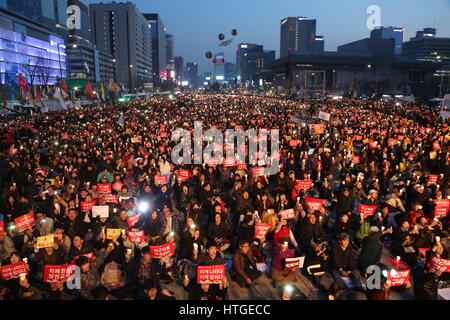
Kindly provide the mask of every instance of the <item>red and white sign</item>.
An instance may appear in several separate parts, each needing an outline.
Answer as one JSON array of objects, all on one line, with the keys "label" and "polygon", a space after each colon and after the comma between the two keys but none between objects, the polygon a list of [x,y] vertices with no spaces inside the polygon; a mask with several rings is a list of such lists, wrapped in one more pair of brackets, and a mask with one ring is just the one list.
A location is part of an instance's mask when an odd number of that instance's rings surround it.
[{"label": "red and white sign", "polygon": [[286,258],[285,261],[285,268],[289,270],[294,270],[302,268],[304,263],[305,257],[296,257],[294,258]]},{"label": "red and white sign", "polygon": [[225,276],[225,265],[213,265],[211,266],[198,266],[197,269],[197,282],[198,284],[205,283],[218,283],[222,282],[222,281]]},{"label": "red and white sign", "polygon": [[173,241],[162,245],[156,246],[150,246],[150,250],[152,258],[163,258],[169,256],[173,256],[174,254],[174,243]]},{"label": "red and white sign", "polygon": [[103,193],[108,194],[112,192],[111,184],[109,183],[105,184],[97,184],[97,189],[99,193]]},{"label": "red and white sign", "polygon": [[358,164],[360,163],[360,156],[353,156],[352,161],[353,163]]},{"label": "red and white sign", "polygon": [[272,225],[267,223],[257,223],[255,226],[255,238],[259,238],[265,236],[270,229]]},{"label": "red and white sign", "polygon": [[406,270],[398,270],[400,271],[395,270],[391,270],[388,274],[388,281],[390,282],[391,286],[397,286],[406,285],[409,280],[410,276],[410,269]]},{"label": "red and white sign", "polygon": [[264,167],[255,167],[251,168],[251,174],[254,176],[264,176]]},{"label": "red and white sign", "polygon": [[409,269],[409,266],[404,261],[400,259],[400,260],[390,258],[386,259],[397,269],[401,270],[405,270]]},{"label": "red and white sign", "polygon": [[377,206],[372,206],[360,204],[358,207],[358,210],[357,210],[363,218],[363,219],[367,217],[367,216],[371,216],[375,213]]},{"label": "red and white sign", "polygon": [[181,169],[179,169],[178,176],[178,182],[181,183],[187,181],[189,178],[189,170]]},{"label": "red and white sign", "polygon": [[236,165],[236,158],[234,157],[230,158],[224,158],[224,159],[223,163],[224,167],[231,167]]},{"label": "red and white sign", "polygon": [[102,201],[105,203],[117,202],[118,200],[118,196],[116,195],[109,194],[107,195],[103,195],[102,197]]},{"label": "red and white sign", "polygon": [[282,218],[283,219],[294,219],[295,217],[294,209],[290,208],[292,209],[288,209],[282,210],[279,212],[279,214]]},{"label": "red and white sign", "polygon": [[304,200],[305,200],[305,204],[307,208],[312,210],[313,211],[319,211],[322,209],[323,205],[323,199],[319,199],[315,198],[305,197]]},{"label": "red and white sign", "polygon": [[94,259],[94,254],[93,252],[89,252],[91,253],[82,254],[74,257],[73,260],[75,263],[77,259],[83,256],[86,256],[87,257],[89,262],[92,262]]},{"label": "red and white sign", "polygon": [[80,202],[80,207],[82,211],[82,212],[86,212],[93,209],[92,208],[92,207],[97,205],[97,200],[94,200],[90,201],[86,201]]},{"label": "red and white sign", "polygon": [[296,187],[300,189],[302,189],[306,191],[310,189],[312,187],[313,181],[311,180],[297,180]]},{"label": "red and white sign", "polygon": [[19,231],[19,232],[27,229],[27,228],[35,226],[35,217],[33,212],[31,212],[14,219],[17,231]]},{"label": "red and white sign", "polygon": [[446,217],[450,209],[450,199],[433,199],[433,200],[435,204],[434,213],[434,217],[437,218]]},{"label": "red and white sign", "polygon": [[237,167],[238,170],[243,170],[247,169],[248,166],[247,163],[240,163],[242,164],[238,164]]},{"label": "red and white sign", "polygon": [[431,184],[436,184],[438,180],[438,175],[429,175],[428,178],[428,182]]},{"label": "red and white sign", "polygon": [[4,221],[0,221],[0,235],[4,235],[6,233],[4,227]]},{"label": "red and white sign", "polygon": [[163,185],[168,183],[168,176],[166,175],[155,175],[155,176],[154,180],[156,185]]},{"label": "red and white sign", "polygon": [[139,220],[141,216],[141,213],[137,213],[139,214],[136,214],[127,218],[128,225],[130,228],[134,226]]},{"label": "red and white sign", "polygon": [[142,230],[138,231],[128,231],[128,237],[130,241],[137,244],[145,242],[145,240],[144,231]]},{"label": "red and white sign", "polygon": [[292,140],[292,138],[289,142],[289,146],[294,146],[294,147],[298,145],[299,144],[299,140]]},{"label": "red and white sign", "polygon": [[75,274],[75,264],[64,264],[62,265],[45,265],[44,270],[44,277],[43,281],[46,282],[50,282],[65,281]]},{"label": "red and white sign", "polygon": [[445,259],[434,256],[433,257],[431,261],[432,265],[434,268],[443,272],[450,272],[450,261],[449,259]]},{"label": "red and white sign", "polygon": [[20,274],[25,273],[27,276],[29,273],[25,262],[22,261],[17,263],[9,265],[4,266],[0,268],[0,271],[2,279],[7,280],[18,278]]}]

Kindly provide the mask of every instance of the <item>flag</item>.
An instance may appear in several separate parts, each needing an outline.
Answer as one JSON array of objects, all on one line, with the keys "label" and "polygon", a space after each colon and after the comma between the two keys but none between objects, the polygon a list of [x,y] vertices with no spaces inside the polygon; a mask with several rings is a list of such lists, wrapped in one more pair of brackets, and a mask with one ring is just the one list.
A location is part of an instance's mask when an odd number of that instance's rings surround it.
[{"label": "flag", "polygon": [[121,90],[120,86],[115,83],[111,78],[109,81],[108,88],[108,90],[113,92],[117,94],[117,92],[118,94]]},{"label": "flag", "polygon": [[90,98],[95,99],[96,97],[96,96],[93,91],[89,80],[86,83],[85,91],[89,96]]},{"label": "flag", "polygon": [[219,46],[228,46],[233,40],[234,39],[231,39],[221,42]]},{"label": "flag", "polygon": [[18,74],[18,87],[24,89],[24,90],[27,94],[30,90],[25,78],[24,78],[22,74]]},{"label": "flag", "polygon": [[121,126],[125,125],[124,124],[124,115],[122,112],[118,120],[117,124],[119,124]]},{"label": "flag", "polygon": [[67,84],[64,78],[61,78],[61,86],[64,90],[65,91],[67,92],[68,89]]},{"label": "flag", "polygon": [[35,101],[38,103],[42,102],[41,101],[41,95],[40,90],[38,86],[34,86],[34,93]]}]

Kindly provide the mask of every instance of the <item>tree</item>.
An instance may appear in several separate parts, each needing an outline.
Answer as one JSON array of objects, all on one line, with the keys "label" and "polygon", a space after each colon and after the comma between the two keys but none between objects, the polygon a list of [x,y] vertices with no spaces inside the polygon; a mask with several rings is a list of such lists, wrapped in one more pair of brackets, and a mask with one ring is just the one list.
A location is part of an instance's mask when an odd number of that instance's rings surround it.
[{"label": "tree", "polygon": [[28,80],[31,87],[38,81],[41,85],[48,85],[49,79],[51,72],[51,63],[48,57],[48,52],[42,51],[37,57],[28,59],[28,64],[22,65],[22,72]]}]

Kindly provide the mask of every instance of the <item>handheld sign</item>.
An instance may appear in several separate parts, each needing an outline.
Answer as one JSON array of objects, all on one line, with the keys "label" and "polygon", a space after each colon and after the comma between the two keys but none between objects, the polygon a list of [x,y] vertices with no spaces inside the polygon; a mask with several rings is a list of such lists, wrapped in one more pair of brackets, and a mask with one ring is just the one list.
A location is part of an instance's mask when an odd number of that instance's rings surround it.
[{"label": "handheld sign", "polygon": [[373,216],[377,208],[377,206],[372,206],[360,204],[357,210],[359,214],[360,212],[361,217],[364,219],[368,216]]},{"label": "handheld sign", "polygon": [[282,219],[294,219],[295,217],[294,209],[284,209],[286,210],[281,210],[279,213]]},{"label": "handheld sign", "polygon": [[128,231],[128,237],[130,241],[136,244],[142,243],[146,241],[145,240],[144,231],[142,230],[140,231]]},{"label": "handheld sign", "polygon": [[4,266],[0,267],[0,271],[2,279],[7,280],[18,278],[20,274],[25,273],[27,276],[29,273],[25,262],[22,261],[17,263]]},{"label": "handheld sign", "polygon": [[408,270],[401,270],[399,271],[395,270],[391,270],[388,274],[388,281],[390,281],[391,286],[397,286],[406,285],[409,280],[410,276],[410,269],[406,269]]},{"label": "handheld sign", "polygon": [[103,205],[105,206],[93,206],[92,209],[92,217],[97,217],[97,216],[101,218],[108,218],[109,216],[109,206],[107,205]]},{"label": "handheld sign", "polygon": [[450,261],[449,259],[445,259],[434,256],[433,257],[431,261],[432,266],[436,269],[446,273],[450,272]]},{"label": "handheld sign", "polygon": [[255,226],[255,238],[259,238],[265,236],[270,229],[271,228],[271,224],[265,223],[257,223]]},{"label": "handheld sign", "polygon": [[254,167],[252,168],[251,169],[251,174],[254,176],[263,176],[264,174],[264,167]]},{"label": "handheld sign", "polygon": [[46,282],[52,282],[65,281],[67,280],[74,275],[75,271],[75,264],[66,264],[62,265],[45,265],[44,270],[44,276],[43,281]]},{"label": "handheld sign", "polygon": [[168,183],[168,176],[166,175],[155,175],[154,181],[156,185],[163,185]]},{"label": "handheld sign", "polygon": [[297,180],[296,187],[300,189],[300,190],[302,189],[306,191],[310,189],[312,187],[313,181],[311,180]]},{"label": "handheld sign", "polygon": [[322,209],[323,205],[323,199],[319,199],[315,198],[306,197],[304,198],[306,207],[314,211],[319,211]]},{"label": "handheld sign", "polygon": [[50,247],[53,247],[54,243],[54,235],[52,234],[44,236],[38,237],[37,238],[37,247],[38,249]]},{"label": "handheld sign", "polygon": [[178,173],[178,182],[181,183],[187,181],[189,178],[189,170],[181,169],[180,169]]},{"label": "handheld sign", "polygon": [[119,238],[121,235],[121,229],[117,229],[107,228],[107,239],[113,240]]},{"label": "handheld sign", "polygon": [[431,184],[436,184],[438,179],[438,175],[429,175],[428,178],[428,182]]},{"label": "handheld sign", "polygon": [[285,261],[285,268],[289,270],[294,270],[302,268],[304,264],[305,257],[296,257],[294,258],[286,258]]},{"label": "handheld sign", "polygon": [[102,201],[105,203],[113,203],[118,201],[118,197],[117,195],[107,194],[108,195],[103,195],[102,197]]},{"label": "handheld sign", "polygon": [[35,226],[35,219],[34,214],[35,213],[31,212],[14,219],[17,231],[21,232],[22,231],[27,229],[27,228]]},{"label": "handheld sign", "polygon": [[224,277],[225,277],[225,265],[214,265],[210,266],[197,266],[197,282],[198,284],[207,283],[220,283],[222,282]]},{"label": "handheld sign", "polygon": [[109,183],[105,184],[97,184],[97,189],[99,193],[108,194],[112,192],[111,184]]},{"label": "handheld sign", "polygon": [[141,213],[137,213],[139,214],[136,214],[127,218],[127,221],[128,225],[130,228],[134,226],[139,220],[141,216]]},{"label": "handheld sign", "polygon": [[6,233],[4,227],[4,221],[0,221],[0,235],[4,235]]},{"label": "handheld sign", "polygon": [[169,256],[173,256],[174,254],[174,243],[173,241],[162,245],[156,246],[150,246],[150,250],[152,258],[163,258]]},{"label": "handheld sign", "polygon": [[446,217],[449,211],[450,207],[450,199],[434,199],[433,201],[435,204],[434,213],[434,217],[437,218],[441,218]]},{"label": "handheld sign", "polygon": [[75,263],[77,259],[83,256],[87,257],[89,262],[92,262],[94,260],[94,256],[95,257],[93,252],[91,252],[89,253],[83,254],[75,256],[73,259],[73,260]]},{"label": "handheld sign", "polygon": [[87,212],[92,209],[93,206],[97,205],[97,201],[95,200],[91,200],[93,201],[86,201],[80,202],[80,207],[82,211],[83,212]]}]

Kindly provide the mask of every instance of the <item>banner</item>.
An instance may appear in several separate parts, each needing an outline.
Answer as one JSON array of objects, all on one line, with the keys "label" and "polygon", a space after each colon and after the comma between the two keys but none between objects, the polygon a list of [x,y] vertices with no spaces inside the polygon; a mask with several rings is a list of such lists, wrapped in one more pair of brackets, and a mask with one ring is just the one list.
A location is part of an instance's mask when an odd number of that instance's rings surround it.
[{"label": "banner", "polygon": [[155,175],[154,181],[156,185],[161,185],[168,184],[168,176],[166,175]]},{"label": "banner", "polygon": [[373,216],[377,208],[377,206],[371,206],[360,204],[359,205],[357,211],[363,218],[364,219],[368,216]]},{"label": "banner", "polygon": [[305,206],[313,211],[319,211],[322,209],[323,205],[323,199],[319,199],[315,198],[306,197],[304,198],[305,202]]},{"label": "banner", "polygon": [[34,214],[35,213],[31,212],[14,219],[14,222],[16,226],[16,230],[19,232],[20,232],[27,229],[27,228],[35,226],[35,219]]},{"label": "banner", "polygon": [[106,231],[107,229],[106,235],[107,239],[113,240],[119,238],[121,235],[121,229],[117,229],[107,228]]},{"label": "banner", "polygon": [[330,121],[331,114],[327,112],[323,111],[319,111],[318,118],[319,119],[326,121]]},{"label": "banner", "polygon": [[113,203],[118,201],[118,196],[116,195],[109,194],[107,195],[103,195],[102,197],[102,201],[105,203]]},{"label": "banner", "polygon": [[139,214],[136,214],[127,218],[127,221],[128,225],[130,228],[134,226],[139,220],[141,216],[141,213],[137,213]]},{"label": "banner", "polygon": [[197,266],[197,284],[206,283],[221,283],[223,279],[225,276],[225,265],[214,265],[210,266]]},{"label": "banner", "polygon": [[146,241],[145,240],[144,231],[142,230],[140,231],[128,231],[128,239],[132,242],[136,244],[142,243]]},{"label": "banner", "polygon": [[44,270],[44,276],[43,281],[46,282],[50,282],[65,281],[75,274],[75,264],[64,264],[62,265],[45,265]]},{"label": "banner", "polygon": [[4,221],[0,221],[0,235],[2,235],[6,234],[4,227]]},{"label": "banner", "polygon": [[84,201],[80,202],[80,207],[82,212],[87,212],[92,209],[93,206],[97,205],[97,200],[94,200],[90,201]]},{"label": "banner", "polygon": [[255,238],[259,238],[265,236],[270,229],[272,225],[268,223],[257,223],[255,226]]},{"label": "banner", "polygon": [[310,124],[309,127],[309,133],[312,134],[323,134],[324,132],[324,125],[322,124]]},{"label": "banner", "polygon": [[409,280],[410,276],[410,269],[406,270],[403,270],[399,271],[395,270],[391,270],[388,274],[388,281],[390,281],[391,286],[397,286],[406,285]]},{"label": "banner", "polygon": [[152,258],[163,258],[169,256],[173,256],[174,254],[174,243],[173,241],[162,245],[154,246],[150,246],[150,250]]},{"label": "banner", "polygon": [[446,217],[449,211],[450,207],[450,199],[433,199],[433,201],[435,204],[434,212],[434,216],[435,218],[439,218]]},{"label": "banner", "polygon": [[251,174],[254,176],[264,176],[264,167],[255,167],[251,168]]},{"label": "banner", "polygon": [[93,206],[92,209],[92,216],[93,218],[99,216],[97,217],[104,218],[108,218],[109,216],[109,206],[107,205],[103,205],[105,206]]},{"label": "banner", "polygon": [[449,259],[445,259],[434,256],[432,257],[431,263],[434,268],[443,272],[450,272],[450,261]]},{"label": "banner", "polygon": [[286,210],[281,210],[279,213],[282,219],[294,219],[295,217],[294,209],[284,209]]},{"label": "banner", "polygon": [[86,256],[87,257],[89,262],[92,262],[94,260],[94,256],[95,257],[93,252],[88,253],[75,256],[73,259],[73,260],[75,263],[77,259],[83,256]]},{"label": "banner", "polygon": [[50,247],[53,247],[54,243],[54,235],[52,234],[50,235],[49,235],[37,237],[37,247],[38,249]]},{"label": "banner", "polygon": [[297,188],[302,189],[306,191],[308,190],[312,187],[313,181],[314,180],[297,180],[296,187]]},{"label": "banner", "polygon": [[289,270],[294,270],[302,268],[304,264],[305,257],[303,256],[304,257],[286,258],[285,261],[285,268]]},{"label": "banner", "polygon": [[105,184],[97,184],[97,189],[99,193],[104,193],[108,194],[112,192],[111,184],[109,183]]},{"label": "banner", "polygon": [[4,266],[0,267],[0,271],[2,279],[7,280],[18,278],[20,274],[24,273],[29,276],[29,272],[28,270],[25,262],[22,261],[17,263]]}]

